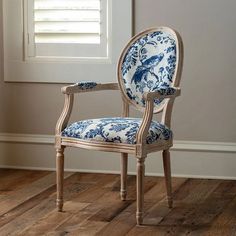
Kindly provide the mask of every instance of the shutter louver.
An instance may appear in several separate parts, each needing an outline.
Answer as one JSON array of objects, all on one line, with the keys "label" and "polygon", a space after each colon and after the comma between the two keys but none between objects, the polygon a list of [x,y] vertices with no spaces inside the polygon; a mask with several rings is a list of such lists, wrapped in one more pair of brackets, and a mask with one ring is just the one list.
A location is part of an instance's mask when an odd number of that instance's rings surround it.
[{"label": "shutter louver", "polygon": [[101,19],[100,4],[100,0],[34,0],[34,31],[35,43],[74,43],[99,44],[101,35],[101,28],[100,23]]}]

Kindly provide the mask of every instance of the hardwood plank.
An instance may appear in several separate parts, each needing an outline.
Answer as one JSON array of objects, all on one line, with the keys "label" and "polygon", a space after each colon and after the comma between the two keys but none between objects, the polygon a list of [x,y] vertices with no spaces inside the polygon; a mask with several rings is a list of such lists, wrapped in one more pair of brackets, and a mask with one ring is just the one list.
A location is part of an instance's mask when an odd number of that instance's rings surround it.
[{"label": "hardwood plank", "polygon": [[[55,198],[56,187],[54,181],[54,185],[53,185],[46,190],[36,195],[31,198],[29,198],[24,202],[18,205],[14,208],[10,210],[6,213],[1,216],[0,217],[0,227],[15,219],[17,217],[21,215],[27,211],[33,208],[43,201],[51,196],[51,194],[55,194],[52,196]],[[94,182],[90,183],[88,179],[92,176],[90,175],[84,175],[82,176],[84,180],[86,176],[86,181],[85,183],[83,179],[82,181],[81,186],[79,185],[78,187],[78,179],[81,179],[81,175],[75,174],[73,174],[66,178],[64,182],[65,188],[65,197],[68,198],[73,196],[74,195],[72,194],[77,195],[79,190],[82,191],[86,189],[85,184],[87,188],[92,186]],[[97,180],[100,179],[100,176],[96,176]]]},{"label": "hardwood plank", "polygon": [[190,236],[188,235],[195,236],[202,236],[202,232],[204,232],[205,227],[199,227],[197,228],[193,226],[176,226],[172,225],[168,226],[158,225],[156,226],[141,226],[134,228],[136,229],[131,231],[126,235],[131,236],[140,236],[144,235],[153,236]]},{"label": "hardwood plank", "polygon": [[214,221],[209,228],[204,234],[204,236],[223,235],[236,235],[236,197],[234,197],[234,198],[227,206],[222,212],[222,213],[218,215],[218,216]]},{"label": "hardwood plank", "polygon": [[200,202],[204,201],[211,193],[211,192],[215,190],[219,184],[218,180],[206,181],[199,179],[195,179],[197,180],[191,180],[187,181],[184,185],[180,187],[176,193],[174,193],[174,206],[168,215],[164,217],[160,223],[162,225],[181,225],[189,216],[195,209],[199,207]]},{"label": "hardwood plank", "polygon": [[0,178],[2,179],[3,178],[7,178],[5,177],[10,176],[15,173],[16,170],[14,169],[10,169],[0,168]]},{"label": "hardwood plank", "polygon": [[[106,226],[101,230],[99,231],[97,235],[112,235],[116,236],[125,235],[134,227],[136,226],[136,220],[135,216],[136,210],[136,203],[133,203],[123,211],[116,217]],[[145,192],[145,197],[144,210],[147,215],[148,208],[149,209],[150,209],[155,201],[159,201],[165,198],[166,194],[166,190],[165,183],[163,178],[156,178],[156,184],[150,188],[146,188],[146,186],[144,190]],[[187,180],[180,178],[179,179],[175,179],[175,181],[173,181],[173,189],[174,191]],[[146,219],[146,214],[144,217],[144,223]],[[119,229],[118,231],[115,229]]]},{"label": "hardwood plank", "polygon": [[[147,210],[145,214],[144,223],[146,225],[157,225],[162,219],[163,221],[163,217],[167,215],[171,210],[168,206],[166,199],[166,186],[164,180],[163,182],[163,178],[159,178],[158,187],[159,188],[156,187],[149,191],[145,196],[145,201],[151,202],[153,204],[151,208]],[[185,186],[187,179],[183,178],[177,178],[179,179],[174,179],[172,180],[173,188],[173,194],[174,200],[176,195],[175,192],[178,192],[178,190],[181,186]],[[157,196],[154,199],[153,196]]]},{"label": "hardwood plank", "polygon": [[[145,205],[144,225],[137,227],[135,218],[136,206],[136,180],[135,176],[128,176],[128,201],[121,201],[119,196],[120,186],[120,175],[70,173],[64,182],[65,188],[65,199],[64,212],[60,213],[56,211],[55,200],[56,196],[55,189],[55,178],[54,173],[43,172],[37,173],[26,171],[5,170],[0,172],[1,180],[6,179],[5,183],[0,182],[0,187],[6,190],[0,205],[0,209],[3,213],[0,217],[0,236],[11,235],[13,236],[18,235],[85,235],[91,236],[96,235],[126,235],[130,236],[143,235],[162,235],[215,236],[229,236],[236,235],[236,181],[189,179],[173,178],[173,188],[174,206],[171,210],[167,207],[166,196],[166,191],[164,178],[152,177],[145,177]],[[18,186],[16,183],[17,177],[21,180]],[[13,195],[9,190],[16,188]]]},{"label": "hardwood plank", "polygon": [[80,211],[76,214],[74,215],[62,224],[57,227],[54,232],[56,236],[57,235],[63,235],[72,233],[78,230],[82,224],[85,224],[93,214],[96,214],[100,209],[101,211],[101,205],[99,204],[95,204],[89,203],[89,205],[85,208]]},{"label": "hardwood plank", "polygon": [[180,187],[175,194],[175,205],[178,205],[178,203],[182,204],[183,200],[185,203],[186,204],[201,201],[207,197],[211,192],[212,191],[218,186],[220,181],[219,180],[193,179],[188,179],[183,186]]},{"label": "hardwood plank", "polygon": [[[40,179],[28,185],[23,188],[17,190],[14,195],[10,195],[7,199],[5,199],[1,202],[0,211],[0,216],[4,214],[14,208],[18,205],[33,197],[37,195],[41,192],[44,191],[55,184],[55,173],[50,173],[52,174],[47,175]],[[65,178],[73,174],[71,173],[65,173]]]},{"label": "hardwood plank", "polygon": [[[158,225],[169,212],[171,212],[166,201],[166,189],[164,180],[162,177],[162,181],[145,195],[145,199],[151,204],[150,206],[145,213],[143,226],[136,226],[136,224],[131,228],[127,234],[128,235],[141,235],[145,233],[147,233],[147,235],[165,235],[167,231],[166,232],[166,227],[161,226],[157,228],[156,225]],[[179,188],[186,185],[187,181],[187,179],[181,178],[176,178],[172,180],[173,190],[173,196],[175,200],[175,193],[179,193]]]},{"label": "hardwood plank", "polygon": [[50,197],[47,199],[45,199],[38,204],[38,205],[31,209],[27,211],[13,220],[6,224],[2,227],[0,229],[1,234],[5,236],[6,235],[12,235],[12,236],[16,235],[27,227],[33,224],[51,211],[55,209],[55,195],[51,195],[54,197]]},{"label": "hardwood plank", "polygon": [[1,177],[0,188],[0,201],[4,199],[3,195],[4,196],[11,194],[15,195],[15,191],[43,177],[50,173],[51,172],[45,171],[41,171],[21,170],[16,170],[14,171],[6,171],[9,172],[5,175]]},{"label": "hardwood plank", "polygon": [[[32,235],[40,235],[43,230],[46,234],[48,228],[49,232],[53,227],[57,228],[61,224],[73,215],[77,215],[73,210],[73,204],[81,209],[81,205],[86,208],[87,203],[82,203],[78,202],[79,197],[83,192],[88,190],[90,193],[90,188],[94,188],[98,184],[106,183],[106,181],[113,181],[118,176],[111,175],[110,179],[107,175],[96,176],[96,181],[93,174],[82,174],[76,173],[71,176],[65,180],[65,203],[64,212],[60,214],[56,211],[55,201],[56,197],[55,191],[48,199],[45,199],[33,208],[29,210],[23,214],[0,229],[4,235],[14,235],[13,232],[22,235],[31,235],[30,231],[33,232]],[[52,219],[57,219],[54,226],[54,220]],[[78,179],[83,180],[78,183]],[[68,199],[70,203],[68,206]]]},{"label": "hardwood plank", "polygon": [[80,196],[79,201],[82,202],[86,202],[90,203],[95,201],[107,191],[106,185],[109,184],[114,183],[114,182],[118,177],[115,175],[107,175],[103,177],[101,182],[100,180],[94,187],[90,189],[85,192],[81,193]]},{"label": "hardwood plank", "polygon": [[[66,234],[71,233],[73,234],[78,231],[86,225],[87,230],[85,234],[92,235],[94,229],[93,225],[99,225],[104,227],[105,226],[104,222],[109,222],[115,217],[123,210],[127,208],[134,200],[122,201],[120,199],[119,190],[120,182],[117,178],[117,176],[113,176],[113,180],[106,183],[103,182],[101,183],[103,187],[99,187],[100,191],[99,193],[96,187],[95,189],[97,198],[92,201],[90,205],[71,218],[66,222],[59,227],[58,227],[56,231],[57,235],[64,235],[66,231]],[[146,188],[148,189],[156,184],[155,178],[149,177],[147,180]],[[88,191],[81,194],[86,199],[92,200],[90,196],[94,189],[90,190],[92,191]],[[132,197],[134,191],[135,193],[135,188],[132,183],[131,187],[133,191],[129,192]],[[128,179],[133,183],[136,177],[132,176]],[[78,195],[78,201],[83,201],[85,200]],[[92,228],[90,230],[89,224]],[[91,222],[91,225],[88,223]]]},{"label": "hardwood plank", "polygon": [[234,181],[221,181],[217,188],[214,189],[214,191],[210,191],[210,187],[209,190],[210,194],[207,195],[207,197],[194,207],[192,211],[188,214],[183,224],[190,225],[207,225],[212,224],[215,218],[220,214],[221,214],[225,207],[233,200],[236,195],[236,182]]},{"label": "hardwood plank", "polygon": [[85,221],[85,223],[78,227],[76,231],[75,229],[72,233],[69,234],[72,236],[89,236],[96,235],[97,231],[98,232],[108,224],[108,222],[92,221]]},{"label": "hardwood plank", "polygon": [[[236,227],[235,225],[233,226],[221,226],[211,227],[207,230],[203,231],[202,234],[204,236],[236,236]],[[207,233],[204,231],[208,231]]]},{"label": "hardwood plank", "polygon": [[44,200],[47,198],[49,198],[51,194],[55,193],[56,189],[55,185],[35,196],[18,205],[17,206],[1,216],[0,217],[0,228],[6,224],[12,221],[23,214],[29,210],[33,208],[39,204]]},{"label": "hardwood plank", "polygon": [[109,222],[111,221],[132,203],[134,202],[132,201],[123,201],[119,200],[119,201],[110,202],[105,205],[104,207],[104,204],[101,210],[100,210],[89,218],[90,221],[100,221]]},{"label": "hardwood plank", "polygon": [[[176,196],[177,199],[182,199],[182,204],[179,202],[177,206],[170,211],[167,215],[163,215],[163,219],[155,226],[154,225],[146,227],[143,232],[147,231],[151,234],[157,233],[161,235],[203,235],[204,232],[208,230],[214,219],[225,206],[235,195],[236,191],[235,187],[236,183],[235,181],[228,182],[216,180],[190,180],[183,186],[179,190],[180,196]],[[134,227],[128,235],[137,235],[140,230],[138,227]],[[155,210],[160,213],[160,207],[158,210],[158,204]],[[228,235],[225,230],[220,230],[225,233],[221,235]],[[193,191],[188,191],[189,187],[190,185]],[[216,228],[210,232],[217,232]],[[163,210],[164,214],[169,211],[164,212]]]},{"label": "hardwood plank", "polygon": [[[149,191],[145,194],[145,200],[146,202],[150,202],[155,203],[161,200],[166,198],[166,187],[165,183],[164,178],[160,177],[157,177],[156,180],[156,186]],[[188,180],[185,178],[173,178],[172,182],[173,186],[173,191],[174,197],[176,196],[175,192],[177,192],[180,186],[185,185]]]},{"label": "hardwood plank", "polygon": [[[90,194],[95,190],[97,198],[90,203],[89,206],[83,209],[63,224],[59,226],[56,230],[56,235],[60,235],[69,234],[76,235],[76,232],[81,231],[83,234],[92,235],[94,231],[94,226],[98,231],[98,225],[103,227],[108,223],[104,223],[112,219],[116,214],[128,206],[131,202],[124,202],[120,200],[119,191],[112,191],[117,183],[117,176],[110,175],[110,179],[106,177],[99,185],[99,183],[92,189],[83,193],[83,194],[77,196],[74,200],[80,202],[78,201],[83,201],[87,198],[91,200]],[[85,233],[84,228],[87,228]],[[100,192],[97,190],[100,189]],[[80,196],[83,195],[83,198]]]},{"label": "hardwood plank", "polygon": [[42,217],[38,220],[32,225],[28,226],[27,228],[22,231],[18,233],[18,236],[22,236],[29,235],[27,236],[34,235],[39,235],[43,232],[45,234],[52,232],[56,229],[56,227],[64,222],[69,218],[78,213],[81,209],[85,208],[88,204],[89,203],[82,203],[70,201],[65,202],[65,208],[68,210],[63,212],[59,212],[55,209]]},{"label": "hardwood plank", "polygon": [[127,235],[130,236],[141,236],[145,235],[152,236],[159,236],[170,235],[174,235],[171,232],[171,228],[166,229],[166,227],[161,226],[157,228],[158,227],[150,226],[138,226],[140,227],[136,227],[135,230],[130,231]]},{"label": "hardwood plank", "polygon": [[[19,215],[19,211],[20,210],[16,209],[13,214],[13,217],[17,215],[14,219],[3,225],[0,229],[1,235],[15,235],[19,233],[19,232],[32,225],[47,214],[52,211],[55,211],[56,207],[55,202],[56,197],[55,186],[53,186],[54,190],[52,194],[51,194],[46,198],[41,199],[40,203],[37,200],[35,201],[39,203],[30,208],[22,214]],[[69,177],[69,178],[65,180],[65,192],[66,194],[68,199],[73,198],[73,197],[78,195],[78,190],[79,188],[80,190],[79,191],[84,191],[85,187],[84,188],[85,183],[82,183],[83,187],[78,187],[78,183],[75,181],[78,179],[78,175],[74,174]],[[6,215],[10,218],[11,218],[12,214],[12,212],[8,212]],[[24,211],[24,206],[23,209],[21,207],[20,211]],[[88,188],[92,186],[93,185],[88,185]],[[21,205],[25,205],[25,202],[24,204]],[[31,199],[28,200],[31,201]]]},{"label": "hardwood plank", "polygon": [[[185,228],[181,226],[182,220],[183,222],[185,216],[191,209],[191,204],[197,203],[203,196],[207,196],[206,194],[214,190],[218,185],[220,181],[212,181],[208,184],[205,184],[205,181],[201,180],[189,180],[185,181],[184,178],[182,181],[176,189],[177,189],[173,194],[174,203],[174,207],[171,209],[168,208],[166,203],[162,200],[154,204],[147,212],[144,222],[145,227],[143,232],[149,231],[147,232],[151,235],[155,235],[158,231],[158,235],[183,235],[193,229],[187,227]],[[135,226],[127,235],[136,235],[140,234],[140,227]],[[195,192],[195,188],[197,190],[202,189],[202,193]],[[174,180],[172,185],[175,185]],[[164,193],[164,190],[160,191]],[[195,196],[199,194],[201,196]]]}]

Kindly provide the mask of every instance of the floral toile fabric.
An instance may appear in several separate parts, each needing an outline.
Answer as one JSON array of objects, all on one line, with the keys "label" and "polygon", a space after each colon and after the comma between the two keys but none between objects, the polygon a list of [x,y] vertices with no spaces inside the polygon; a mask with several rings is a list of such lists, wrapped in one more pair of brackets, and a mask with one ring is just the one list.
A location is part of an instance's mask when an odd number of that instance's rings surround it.
[{"label": "floral toile fabric", "polygon": [[[166,90],[165,95],[171,95],[173,91],[168,89],[171,85],[176,66],[176,42],[172,35],[165,32],[160,31],[156,31],[147,34],[135,41],[130,47],[126,53],[123,60],[121,69],[122,73],[123,81],[127,96],[137,104],[145,107],[145,102],[142,96],[144,92],[152,92],[160,90]],[[155,106],[160,106],[163,100],[164,99],[155,99]]]},{"label": "floral toile fabric", "polygon": [[[62,131],[62,136],[85,140],[92,140],[105,142],[109,142],[131,144],[136,144],[136,135],[143,119],[135,118],[131,118],[114,117],[110,118],[106,118],[83,120],[72,124]],[[169,128],[162,124],[153,120],[151,123],[150,129],[147,136],[147,144],[149,144],[160,141],[168,140],[172,138],[172,132]]]}]

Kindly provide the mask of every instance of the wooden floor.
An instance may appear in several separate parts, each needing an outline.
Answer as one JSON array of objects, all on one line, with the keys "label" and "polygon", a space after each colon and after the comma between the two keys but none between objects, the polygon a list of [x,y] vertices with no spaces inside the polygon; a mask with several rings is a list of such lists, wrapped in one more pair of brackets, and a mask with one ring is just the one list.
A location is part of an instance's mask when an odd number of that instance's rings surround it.
[{"label": "wooden floor", "polygon": [[119,175],[66,173],[65,178],[65,199],[64,212],[58,213],[55,207],[55,173],[43,171],[9,170],[0,170],[0,236],[11,235],[20,235],[24,236],[33,235],[105,235],[109,236],[124,235],[134,236],[139,235],[185,235],[230,236],[236,235],[236,181],[210,180],[173,178],[174,200],[174,209],[168,209],[165,199],[165,190],[164,179],[159,177],[145,177],[145,205],[146,213],[143,226],[137,228],[135,218],[135,176],[128,177],[128,200],[123,202],[119,198]]}]

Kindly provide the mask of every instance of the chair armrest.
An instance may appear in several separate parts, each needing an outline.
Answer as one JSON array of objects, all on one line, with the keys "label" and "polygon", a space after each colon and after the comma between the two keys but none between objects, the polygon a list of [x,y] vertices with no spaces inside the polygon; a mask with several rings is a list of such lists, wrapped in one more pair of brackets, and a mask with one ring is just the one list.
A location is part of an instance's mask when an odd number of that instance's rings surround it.
[{"label": "chair armrest", "polygon": [[148,92],[144,93],[143,97],[145,101],[150,100],[165,98],[173,98],[179,96],[180,96],[181,92],[181,89],[178,87],[168,87],[166,88],[159,88],[157,91],[153,92]]},{"label": "chair armrest", "polygon": [[62,130],[67,126],[73,107],[74,95],[75,93],[88,92],[103,90],[119,90],[118,83],[108,83],[104,84],[93,82],[80,82],[75,84],[63,87],[61,92],[65,94],[65,98],[64,107],[62,112],[57,122],[56,129],[56,146],[60,147],[60,135]]},{"label": "chair armrest", "polygon": [[103,84],[90,81],[86,81],[82,82],[79,82],[72,85],[66,86],[62,88],[62,93],[67,94],[72,94],[77,93],[88,92],[104,90],[119,90],[118,83],[109,83]]},{"label": "chair armrest", "polygon": [[148,133],[152,120],[154,108],[154,100],[148,99],[150,100],[146,100],[146,103],[144,112],[142,120],[142,122],[137,133],[136,140],[137,140],[136,151],[136,156],[140,158],[147,156],[145,155],[147,154],[142,152],[144,152],[144,149],[142,147],[139,151],[137,150],[139,145],[146,145],[146,140]]},{"label": "chair armrest", "polygon": [[[157,91],[153,92],[148,92],[143,95],[144,100],[145,98],[146,103],[143,117],[141,125],[137,133],[137,145],[146,145],[146,140],[148,133],[152,120],[154,108],[154,100],[157,99],[170,98],[174,98],[180,95],[181,91],[180,88],[173,87],[170,87],[166,88],[161,88]],[[140,157],[140,158],[146,155],[146,153],[141,153],[137,151],[136,155]]]}]

